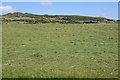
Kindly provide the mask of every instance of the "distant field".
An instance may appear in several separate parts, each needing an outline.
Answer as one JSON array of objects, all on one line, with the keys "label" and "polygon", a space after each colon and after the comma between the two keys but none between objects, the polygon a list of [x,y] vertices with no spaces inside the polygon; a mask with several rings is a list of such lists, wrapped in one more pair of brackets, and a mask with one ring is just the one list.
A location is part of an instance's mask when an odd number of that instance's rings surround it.
[{"label": "distant field", "polygon": [[3,63],[3,72],[2,74],[3,78],[54,78],[52,77],[59,78],[109,78],[113,78],[118,77],[118,28],[117,24],[3,24],[3,59],[2,57]]}]

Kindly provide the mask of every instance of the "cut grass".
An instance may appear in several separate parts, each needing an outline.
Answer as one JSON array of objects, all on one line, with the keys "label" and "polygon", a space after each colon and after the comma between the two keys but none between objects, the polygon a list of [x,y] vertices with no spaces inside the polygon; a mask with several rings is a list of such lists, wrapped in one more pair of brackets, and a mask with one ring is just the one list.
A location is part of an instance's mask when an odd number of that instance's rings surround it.
[{"label": "cut grass", "polygon": [[3,64],[3,72],[2,74],[3,78],[54,78],[106,78],[114,78],[118,77],[118,29],[117,24],[3,24],[3,58],[2,56]]}]

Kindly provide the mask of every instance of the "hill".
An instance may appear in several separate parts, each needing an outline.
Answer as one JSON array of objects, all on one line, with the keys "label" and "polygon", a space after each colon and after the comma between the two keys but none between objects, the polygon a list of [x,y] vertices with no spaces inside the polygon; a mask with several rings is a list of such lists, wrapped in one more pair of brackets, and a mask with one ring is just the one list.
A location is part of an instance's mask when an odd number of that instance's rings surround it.
[{"label": "hill", "polygon": [[113,20],[101,17],[96,17],[86,16],[72,15],[49,15],[47,14],[43,15],[39,15],[28,13],[24,13],[17,12],[13,13],[9,13],[4,15],[2,15],[2,21],[5,22],[14,22],[12,21],[16,22],[29,23],[95,23],[102,22],[106,22],[115,21]]}]

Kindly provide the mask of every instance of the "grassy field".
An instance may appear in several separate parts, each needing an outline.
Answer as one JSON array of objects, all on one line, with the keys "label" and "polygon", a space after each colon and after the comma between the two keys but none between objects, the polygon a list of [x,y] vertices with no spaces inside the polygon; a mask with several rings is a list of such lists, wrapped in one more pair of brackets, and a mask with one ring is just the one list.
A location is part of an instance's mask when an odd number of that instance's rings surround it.
[{"label": "grassy field", "polygon": [[3,24],[3,40],[3,51],[2,58],[3,64],[2,71],[3,69],[2,77],[5,78],[58,78],[113,78],[118,77],[118,28],[117,24]]}]

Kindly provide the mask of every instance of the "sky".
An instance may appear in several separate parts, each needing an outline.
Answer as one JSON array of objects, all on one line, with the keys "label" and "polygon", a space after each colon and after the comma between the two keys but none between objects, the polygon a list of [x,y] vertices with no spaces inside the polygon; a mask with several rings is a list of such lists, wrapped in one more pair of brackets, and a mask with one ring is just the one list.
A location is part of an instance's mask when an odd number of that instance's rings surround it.
[{"label": "sky", "polygon": [[116,2],[3,2],[1,6],[0,4],[0,12],[1,10],[3,14],[15,12],[17,12],[30,13],[44,15],[42,14],[57,15],[76,15],[87,16],[91,16],[104,17],[117,20],[118,18],[118,3]]}]

